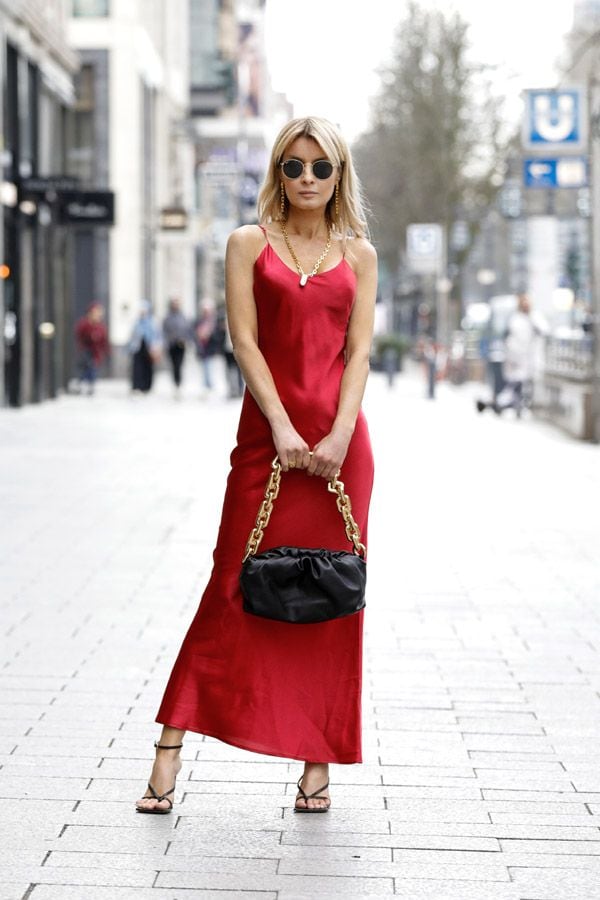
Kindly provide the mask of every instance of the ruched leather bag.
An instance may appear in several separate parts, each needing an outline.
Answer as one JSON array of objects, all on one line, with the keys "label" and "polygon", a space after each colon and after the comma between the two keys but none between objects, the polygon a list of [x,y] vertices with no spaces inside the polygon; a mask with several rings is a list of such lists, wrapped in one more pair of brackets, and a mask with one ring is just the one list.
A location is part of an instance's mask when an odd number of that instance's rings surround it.
[{"label": "ruched leather bag", "polygon": [[360,540],[360,532],[352,516],[350,500],[344,491],[344,486],[337,476],[328,482],[328,489],[337,495],[336,501],[345,524],[347,537],[354,545],[353,552],[315,548],[280,546],[261,553],[256,553],[273,508],[273,503],[279,491],[281,475],[281,466],[277,458],[273,461],[271,473],[255,525],[248,540],[240,577],[240,583],[243,599],[243,609],[250,614],[293,624],[311,624],[343,617],[357,612],[365,607],[366,572],[365,549]]}]

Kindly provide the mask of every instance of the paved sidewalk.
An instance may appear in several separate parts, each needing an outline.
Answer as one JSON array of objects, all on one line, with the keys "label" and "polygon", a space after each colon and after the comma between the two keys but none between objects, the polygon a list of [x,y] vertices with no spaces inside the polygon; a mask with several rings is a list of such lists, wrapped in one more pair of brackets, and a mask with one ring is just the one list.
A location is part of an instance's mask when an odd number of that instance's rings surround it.
[{"label": "paved sidewalk", "polygon": [[191,385],[181,402],[174,401],[164,375],[152,396],[132,399],[121,382],[103,382],[95,398],[70,396],[36,407],[0,411],[0,571],[4,633],[0,679],[0,787],[3,854],[0,900],[207,900],[291,900],[398,896],[417,900],[593,900],[600,897],[600,595],[599,542],[600,449],[573,441],[541,423],[475,415],[469,389],[441,387],[436,401],[426,401],[421,376],[407,375],[390,391],[376,374],[370,380],[365,405],[376,451],[377,473],[371,520],[365,671],[365,765],[332,768],[332,810],[328,816],[293,817],[292,806],[300,764],[246,753],[197,735],[187,735],[172,817],[138,816],[132,807],[148,776],[157,729],[153,719],[164,684],[207,577],[240,404],[215,398],[200,401]]}]

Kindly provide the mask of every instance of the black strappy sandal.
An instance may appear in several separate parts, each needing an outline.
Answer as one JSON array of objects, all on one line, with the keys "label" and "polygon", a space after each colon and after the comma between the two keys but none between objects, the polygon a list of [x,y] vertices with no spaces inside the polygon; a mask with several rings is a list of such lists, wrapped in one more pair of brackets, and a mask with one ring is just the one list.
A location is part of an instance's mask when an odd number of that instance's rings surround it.
[{"label": "black strappy sandal", "polygon": [[[140,807],[136,805],[136,809],[137,813],[156,814],[162,815],[171,813],[173,807],[173,803],[169,796],[175,792],[175,783],[172,788],[159,796],[149,781],[148,787],[153,797],[145,797],[141,799],[154,799],[159,802],[166,800],[170,804],[168,808],[160,808],[156,807],[152,808]],[[181,749],[184,744],[174,745],[163,745],[155,741],[153,746],[158,749]]]},{"label": "black strappy sandal", "polygon": [[307,803],[309,799],[323,799],[328,801],[328,805],[324,807],[309,808],[307,804],[306,808],[301,808],[295,805],[293,810],[297,813],[325,813],[329,811],[331,804],[330,798],[320,795],[320,792],[326,790],[329,786],[329,781],[323,786],[309,795],[306,794],[301,786],[302,776],[298,781],[297,786],[301,797],[296,797],[296,801],[301,798]]}]

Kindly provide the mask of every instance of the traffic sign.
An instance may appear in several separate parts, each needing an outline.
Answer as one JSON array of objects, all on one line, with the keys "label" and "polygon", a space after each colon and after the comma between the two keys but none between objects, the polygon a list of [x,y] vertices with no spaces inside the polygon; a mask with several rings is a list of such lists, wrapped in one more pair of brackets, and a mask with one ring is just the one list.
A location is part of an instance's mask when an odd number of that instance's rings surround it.
[{"label": "traffic sign", "polygon": [[532,188],[579,188],[587,186],[587,160],[584,156],[577,157],[541,158],[528,158],[523,161],[523,179],[525,187]]},{"label": "traffic sign", "polygon": [[407,260],[409,268],[417,273],[426,274],[436,274],[442,270],[444,256],[443,225],[435,223],[420,223],[407,225]]},{"label": "traffic sign", "polygon": [[585,94],[583,88],[573,87],[567,89],[531,90],[525,91],[525,114],[523,128],[523,146],[530,151],[551,152],[582,152],[585,148],[587,136],[585,106]]}]

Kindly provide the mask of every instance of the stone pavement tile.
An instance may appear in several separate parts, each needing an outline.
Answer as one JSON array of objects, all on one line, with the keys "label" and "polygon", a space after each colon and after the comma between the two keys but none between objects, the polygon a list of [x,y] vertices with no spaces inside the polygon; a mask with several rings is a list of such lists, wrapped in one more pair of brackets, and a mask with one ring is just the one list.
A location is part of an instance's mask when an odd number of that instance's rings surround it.
[{"label": "stone pavement tile", "polygon": [[[386,786],[386,804],[389,809],[400,809],[405,799],[437,799],[474,800],[481,800],[482,792],[476,785],[468,786],[446,786],[441,778],[437,784],[435,779],[431,779],[433,786],[427,786],[420,783],[421,779],[417,779],[417,784],[395,785]],[[388,793],[387,787],[391,788]]]},{"label": "stone pavement tile", "polygon": [[252,857],[277,858],[281,852],[281,831],[253,830],[249,828],[232,828],[226,829],[217,825],[199,828],[196,821],[185,819],[179,823],[177,828],[170,833],[167,855],[184,856],[194,853],[202,855]]},{"label": "stone pavement tile", "polygon": [[[376,877],[355,877],[350,880],[347,876],[331,876],[319,875],[317,879],[310,879],[310,885],[306,877],[280,874],[275,876],[253,878],[252,890],[279,891],[292,888],[296,890],[300,887],[314,891],[348,896],[348,892],[352,891],[352,897],[360,898],[365,893],[378,891],[384,894],[393,895],[393,879]],[[221,875],[209,873],[160,872],[155,883],[157,887],[196,888],[212,889],[216,892],[225,889],[238,890],[242,898],[245,889],[249,886],[245,878],[227,874]]]},{"label": "stone pavement tile", "polygon": [[600,771],[597,770],[595,775],[591,773],[587,775],[574,775],[572,771],[568,771],[567,774],[577,791],[581,791],[598,792],[600,796]]},{"label": "stone pavement tile", "polygon": [[458,727],[461,733],[478,733],[485,732],[489,734],[498,733],[496,734],[540,735],[544,733],[540,724],[531,713],[526,712],[520,713],[503,713],[494,717],[472,716],[457,716]]},{"label": "stone pavement tile", "polygon": [[[390,766],[397,766],[397,770],[392,770],[394,774],[399,775],[402,767],[407,777],[412,779],[411,783],[429,785],[434,783],[431,779],[438,779],[440,784],[447,783],[455,786],[469,784],[469,779],[473,784],[476,776],[474,768],[468,765],[444,765],[442,761],[439,765],[412,764],[421,757],[416,752],[409,761],[395,763],[391,760],[387,762],[382,761],[381,765],[385,767],[385,771],[387,775]],[[381,754],[382,759],[389,759],[389,753]],[[447,779],[446,783],[442,779]],[[399,759],[401,755],[397,754]]]},{"label": "stone pavement tile", "polygon": [[0,847],[4,848],[17,846],[23,849],[30,849],[34,850],[46,846],[49,842],[58,838],[64,826],[61,822],[51,822],[43,820],[34,821],[28,820],[22,823],[20,819],[6,821],[3,817],[0,821]]},{"label": "stone pavement tile", "polygon": [[[285,797],[286,793],[290,793],[290,785],[285,785],[279,782],[254,782],[234,781],[230,782],[222,781],[204,781],[191,779],[181,783],[182,789],[188,794],[237,795],[270,795],[274,798],[280,798]],[[295,781],[292,787],[296,788]]]},{"label": "stone pavement tile", "polygon": [[481,823],[490,821],[489,815],[482,801],[468,800],[455,800],[403,799],[395,799],[388,802],[391,807],[389,814],[390,822],[394,823],[403,821],[418,820],[425,822],[460,822]]},{"label": "stone pavement tile", "polygon": [[137,887],[150,887],[154,882],[156,875],[156,871],[130,870],[123,867],[116,869],[73,867],[26,866],[16,865],[3,867],[2,877],[6,880],[21,883],[26,880],[28,884],[41,884],[93,886],[109,886],[122,887],[126,886]]},{"label": "stone pavement tile", "polygon": [[563,791],[511,790],[505,789],[497,790],[493,789],[487,790],[483,789],[482,792],[484,799],[489,800],[528,801],[545,801],[550,802],[559,801],[567,803],[581,803],[588,804],[593,803],[600,799],[597,792],[591,793],[567,790]]},{"label": "stone pavement tile", "polygon": [[445,710],[452,711],[455,705],[446,690],[434,691],[414,688],[406,689],[399,687],[395,690],[391,688],[384,690],[378,685],[377,689],[365,689],[365,701],[372,703],[378,708],[405,710],[415,709]]},{"label": "stone pavement tile", "polygon": [[99,869],[126,869],[131,872],[189,872],[218,873],[245,876],[247,880],[270,876],[275,874],[278,864],[278,858],[256,858],[224,856],[213,857],[195,852],[184,855],[167,855],[158,853],[104,852],[91,850],[86,852],[52,851],[46,861],[43,867]]},{"label": "stone pavement tile", "polygon": [[530,700],[523,695],[519,694],[509,701],[487,700],[452,700],[452,708],[457,715],[468,715],[475,718],[481,717],[486,718],[495,713],[517,713],[530,714],[534,715],[533,704]]},{"label": "stone pavement tile", "polygon": [[188,797],[177,809],[178,818],[186,817],[195,821],[197,829],[205,829],[214,827],[223,828],[235,828],[241,825],[253,829],[264,829],[269,831],[281,828],[285,812],[284,808],[274,806],[268,810],[255,809],[246,802],[234,811],[223,810],[216,813],[203,807],[201,796],[196,803],[195,797]]},{"label": "stone pavement tile", "polygon": [[[445,858],[455,855],[451,852],[411,850],[394,852],[394,861],[390,863],[355,860],[332,862],[321,861],[315,855],[310,859],[281,860],[278,872],[283,875],[338,876],[336,877],[369,878],[403,877],[412,878],[435,878],[452,880],[489,881],[505,882],[510,880],[507,868],[499,861],[490,862],[481,858],[488,854],[474,853],[470,862],[456,862]],[[502,854],[489,854],[496,857]]]},{"label": "stone pavement tile", "polygon": [[477,783],[483,789],[499,789],[529,791],[533,793],[558,792],[575,794],[575,790],[567,773],[563,773],[561,778],[551,778],[547,776],[537,777],[535,773],[530,770],[521,775],[512,771],[506,772],[495,770],[479,770],[477,776]]},{"label": "stone pavement tile", "polygon": [[[113,801],[109,796],[95,800],[83,800],[72,804],[68,812],[64,814],[62,821],[66,824],[80,825],[105,826],[127,827],[131,828],[148,827],[145,823],[148,818],[135,812],[135,799],[143,794],[138,784],[138,792],[126,801]],[[160,821],[165,820],[163,828],[167,828],[167,820],[172,823],[170,827],[175,828],[176,816],[163,816]],[[156,816],[152,821],[156,821]]]},{"label": "stone pavement tile", "polygon": [[282,836],[282,846],[295,845],[327,847],[348,846],[359,849],[364,847],[418,849],[465,850],[500,852],[500,842],[494,837],[464,836],[452,833],[457,830],[453,825],[446,836],[442,827],[436,826],[439,832],[429,834],[421,827],[410,833],[376,834],[357,834],[341,831],[314,835],[309,832],[295,833],[284,832]]},{"label": "stone pavement tile", "polygon": [[596,900],[600,895],[599,885],[600,881],[598,873],[579,869],[559,868],[514,867],[509,870],[512,879],[519,891],[519,897],[523,900]]},{"label": "stone pavement tile", "polygon": [[[323,882],[319,881],[312,889],[310,887],[300,888],[292,887],[279,890],[277,896],[279,900],[320,900],[339,900],[339,897],[345,892],[339,890],[334,893],[323,887]],[[375,897],[387,897],[394,896],[390,893],[392,889],[385,881],[383,885],[379,890],[374,888],[361,890],[359,894],[346,894],[354,900],[368,900]],[[244,892],[244,900],[246,896]]]},{"label": "stone pavement tile", "polygon": [[590,815],[576,815],[560,814],[554,811],[550,811],[546,813],[536,813],[533,809],[531,813],[507,812],[490,812],[490,817],[492,822],[504,825],[524,825],[569,826],[578,826],[589,827],[594,825],[594,818]]},{"label": "stone pavement tile", "polygon": [[525,813],[554,814],[558,816],[567,815],[585,815],[588,811],[584,802],[571,801],[571,794],[568,801],[547,802],[541,799],[515,800],[487,800],[484,805],[492,816],[500,813]]},{"label": "stone pavement tile", "polygon": [[57,691],[53,690],[41,689],[15,688],[7,689],[4,685],[0,689],[0,706],[5,704],[10,705],[14,704],[23,705],[41,705],[45,707],[55,699]]},{"label": "stone pavement tile", "polygon": [[[166,852],[171,835],[170,831],[160,826],[160,833],[158,829],[142,828],[86,826],[66,825],[62,834],[51,846],[51,850],[76,851],[87,851],[132,853],[148,851]],[[137,818],[142,818],[140,814],[136,814]]]},{"label": "stone pavement tile", "polygon": [[390,834],[390,813],[380,811],[353,809],[335,809],[335,813],[327,816],[298,816],[290,806],[284,809],[282,830],[287,834],[294,832],[304,833],[311,830],[316,834],[325,834],[335,831],[347,831],[356,833],[375,834]]},{"label": "stone pavement tile", "polygon": [[20,900],[26,895],[30,885],[29,881],[15,882],[11,882],[0,883],[0,900]]},{"label": "stone pavement tile", "polygon": [[8,758],[8,762],[2,763],[1,773],[6,775],[27,778],[31,776],[38,778],[52,778],[69,776],[67,778],[80,777],[88,780],[99,772],[99,761],[91,758],[79,760],[71,758],[58,759],[53,757],[47,762],[41,757],[33,757],[25,758],[19,755],[15,755]]},{"label": "stone pavement tile", "polygon": [[402,878],[395,878],[394,883],[394,896],[404,897],[408,900],[460,900],[522,900],[522,896],[516,886],[510,883],[461,880],[449,881],[436,879]]},{"label": "stone pavement tile", "polygon": [[38,675],[15,675],[4,672],[0,674],[0,690],[5,691],[11,691],[16,689],[37,691],[39,689],[48,692],[52,692],[56,696],[68,683],[68,679],[46,675],[43,679],[43,687],[39,688],[40,680]]},{"label": "stone pavement tile", "polygon": [[[373,862],[392,862],[392,847],[367,847],[342,845],[326,846],[319,844],[296,843],[296,844],[289,843],[278,847],[278,857],[283,860],[314,859],[315,855],[324,862],[334,862],[359,860]],[[315,846],[320,848],[315,852]]]},{"label": "stone pavement tile", "polygon": [[472,750],[468,752],[469,763],[479,768],[518,768],[522,766],[523,768],[536,767],[536,765],[560,765],[562,761],[562,755],[557,754],[553,747],[539,753],[531,752],[521,752],[517,750],[493,751],[482,751]]},{"label": "stone pavement tile", "polygon": [[466,750],[461,746],[448,748],[445,754],[442,748],[433,748],[425,745],[426,741],[414,741],[408,746],[398,747],[390,744],[387,740],[381,739],[380,744],[379,755],[381,766],[401,766],[414,768],[426,772],[431,769],[430,774],[452,774],[452,770],[456,770],[462,777],[474,777],[474,772]]},{"label": "stone pavement tile", "polygon": [[463,738],[466,749],[470,751],[476,751],[489,750],[497,752],[503,750],[511,751],[517,748],[522,752],[529,750],[534,753],[550,752],[549,739],[541,736],[521,735],[517,737],[510,735],[479,733],[464,733]]},{"label": "stone pavement tile", "polygon": [[504,863],[509,869],[533,867],[546,868],[563,868],[583,870],[596,872],[599,884],[600,884],[600,859],[597,855],[579,854],[556,854],[551,857],[546,854],[523,852],[502,852],[501,857]]},{"label": "stone pavement tile", "polygon": [[85,793],[89,780],[85,778],[75,778],[61,777],[43,778],[32,775],[26,776],[19,776],[5,775],[0,770],[0,798],[9,798],[50,800],[54,799],[61,800],[70,799],[75,800],[79,798]]},{"label": "stone pavement tile", "polygon": [[[130,887],[125,888],[115,887],[86,887],[84,895],[80,886],[65,885],[53,886],[40,884],[35,886],[29,896],[37,900],[130,900],[216,900],[213,890],[175,889],[138,888]],[[243,890],[243,900],[277,900],[277,895],[275,891],[263,891]],[[218,890],[218,900],[241,900],[240,892],[236,891]],[[5,896],[0,893],[0,900],[16,900],[15,895]]]},{"label": "stone pavement tile", "polygon": [[86,757],[97,758],[102,755],[110,740],[106,732],[95,741],[90,739],[78,740],[77,736],[61,740],[53,738],[22,736],[18,742],[18,753],[28,756],[57,757],[66,757],[80,759]]},{"label": "stone pavement tile", "polygon": [[540,840],[523,838],[518,840],[512,839],[499,839],[502,850],[508,853],[515,852],[521,852],[562,855],[581,854],[589,856],[600,856],[600,830],[595,840]]}]

